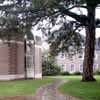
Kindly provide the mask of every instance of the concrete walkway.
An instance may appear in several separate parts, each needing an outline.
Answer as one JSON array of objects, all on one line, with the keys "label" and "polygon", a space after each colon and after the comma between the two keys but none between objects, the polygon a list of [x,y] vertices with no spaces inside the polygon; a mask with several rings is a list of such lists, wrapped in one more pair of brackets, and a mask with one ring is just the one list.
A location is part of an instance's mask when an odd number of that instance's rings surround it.
[{"label": "concrete walkway", "polygon": [[9,97],[0,98],[0,100],[78,100],[80,99],[73,98],[73,97],[61,94],[57,89],[60,85],[64,84],[66,82],[63,80],[58,80],[60,79],[56,80],[54,80],[56,81],[48,85],[44,86],[39,89],[38,90],[36,94],[36,96],[23,96]]}]

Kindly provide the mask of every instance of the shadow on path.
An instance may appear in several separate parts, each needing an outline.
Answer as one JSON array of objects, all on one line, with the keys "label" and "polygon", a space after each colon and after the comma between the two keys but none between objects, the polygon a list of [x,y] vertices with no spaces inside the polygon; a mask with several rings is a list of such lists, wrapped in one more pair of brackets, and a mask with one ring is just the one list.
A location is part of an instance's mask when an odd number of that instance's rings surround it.
[{"label": "shadow on path", "polygon": [[62,84],[66,82],[63,80],[54,80],[56,81],[52,83],[43,87],[42,87],[37,91],[36,96],[22,96],[8,97],[4,97],[0,98],[0,100],[80,100],[75,98],[74,98],[70,96],[64,95],[58,92],[57,88]]}]

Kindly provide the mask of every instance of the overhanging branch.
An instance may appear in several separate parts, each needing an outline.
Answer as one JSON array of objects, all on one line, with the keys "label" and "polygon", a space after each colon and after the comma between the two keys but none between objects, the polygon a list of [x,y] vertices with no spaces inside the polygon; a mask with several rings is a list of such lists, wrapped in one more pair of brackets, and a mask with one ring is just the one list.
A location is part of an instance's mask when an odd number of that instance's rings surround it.
[{"label": "overhanging branch", "polygon": [[66,10],[71,10],[75,8],[83,8],[87,9],[87,6],[75,5],[71,7]]},{"label": "overhanging branch", "polygon": [[59,12],[60,10],[61,14],[64,14],[73,18],[79,22],[83,25],[86,26],[87,24],[88,19],[87,16],[83,15],[78,15],[66,9],[65,7],[59,6]]},{"label": "overhanging branch", "polygon": [[100,27],[100,19],[96,19],[96,26],[98,26],[99,25]]}]

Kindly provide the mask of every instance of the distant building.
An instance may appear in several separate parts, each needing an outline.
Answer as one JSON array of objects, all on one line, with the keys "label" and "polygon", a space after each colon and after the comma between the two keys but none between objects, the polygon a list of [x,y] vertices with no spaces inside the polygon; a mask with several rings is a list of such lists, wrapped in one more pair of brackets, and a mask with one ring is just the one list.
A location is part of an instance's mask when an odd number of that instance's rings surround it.
[{"label": "distant building", "polygon": [[30,41],[26,40],[26,54],[25,52],[25,48],[24,41],[16,40],[18,41],[10,41],[0,42],[0,80],[6,80],[21,79],[26,77],[27,78],[42,78],[42,70],[41,53],[41,38],[38,36],[34,36],[34,40],[32,42],[32,40]]},{"label": "distant building", "polygon": [[[82,50],[82,53],[80,53],[76,54],[71,57],[69,57],[67,53],[59,53],[57,57],[56,56],[56,61],[58,65],[59,65],[62,70],[62,71],[66,72],[65,71],[72,73],[77,72],[83,72],[83,67],[84,53],[84,47]],[[100,69],[100,59],[99,61],[100,57],[100,39],[97,39],[96,42],[95,51],[95,55],[93,68],[94,72],[95,70]]]}]

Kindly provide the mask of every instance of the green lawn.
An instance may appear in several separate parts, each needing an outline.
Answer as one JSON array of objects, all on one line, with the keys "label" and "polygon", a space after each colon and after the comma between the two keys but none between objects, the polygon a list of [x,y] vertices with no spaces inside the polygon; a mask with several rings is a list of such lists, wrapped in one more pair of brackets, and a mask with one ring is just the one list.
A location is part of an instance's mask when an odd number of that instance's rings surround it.
[{"label": "green lawn", "polygon": [[94,77],[98,80],[95,82],[81,82],[81,76],[56,76],[58,77],[54,77],[57,78],[65,79],[69,80],[69,82],[64,84],[65,85],[62,85],[59,89],[62,93],[71,95],[75,97],[77,97],[83,100],[100,100],[100,76],[96,76]]},{"label": "green lawn", "polygon": [[43,85],[50,83],[54,80],[50,78],[43,78],[43,80],[35,80],[37,79],[33,80],[22,80],[14,81],[0,82],[0,96],[12,96],[27,95],[34,95],[36,92],[37,88],[38,88]]},{"label": "green lawn", "polygon": [[43,85],[45,85],[54,81],[54,78],[62,79],[66,80],[70,81],[69,82],[62,85],[59,89],[62,93],[71,95],[82,99],[83,100],[100,100],[100,76],[95,76],[97,80],[96,82],[90,82],[84,83],[86,82],[81,82],[81,76],[54,76],[56,77],[51,78],[53,77],[46,77],[42,79],[44,80],[26,80],[12,81],[4,82],[0,82],[0,96],[12,96],[27,95],[34,95],[36,92],[37,88],[38,88]]}]

